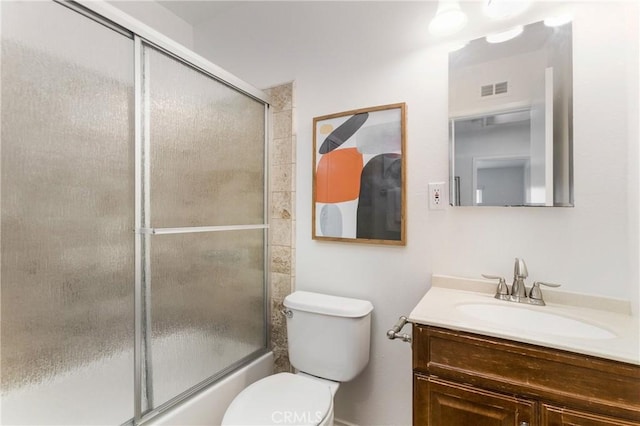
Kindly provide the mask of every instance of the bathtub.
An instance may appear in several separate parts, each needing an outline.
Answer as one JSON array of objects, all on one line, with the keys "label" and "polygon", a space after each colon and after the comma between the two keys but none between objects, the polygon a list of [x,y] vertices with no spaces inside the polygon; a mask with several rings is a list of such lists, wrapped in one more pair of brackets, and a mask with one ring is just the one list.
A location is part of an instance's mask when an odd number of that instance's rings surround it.
[{"label": "bathtub", "polygon": [[[2,392],[0,399],[0,423],[16,425],[69,425],[71,406],[73,424],[80,425],[103,424],[120,424],[127,414],[133,412],[133,400],[132,395],[133,375],[113,375],[112,371],[127,371],[127,367],[133,365],[133,352],[129,351],[98,362],[102,365],[109,364],[109,368],[97,368],[93,365],[80,366],[72,371],[58,375],[36,386],[29,386],[8,392]],[[273,373],[273,354],[268,352],[165,412],[153,418],[145,424],[157,426],[174,425],[186,426],[191,425],[219,425],[226,409],[237,394],[250,384]],[[98,386],[90,390],[91,398],[87,400],[87,391],[86,384],[92,379],[110,386]],[[103,404],[99,401],[109,401],[109,404]],[[161,360],[161,365],[169,365]]]},{"label": "bathtub", "polygon": [[147,424],[157,426],[179,425],[183,426],[198,425],[220,425],[225,412],[232,400],[245,388],[256,381],[273,374],[273,353],[269,352],[236,371],[168,411],[153,419]]}]

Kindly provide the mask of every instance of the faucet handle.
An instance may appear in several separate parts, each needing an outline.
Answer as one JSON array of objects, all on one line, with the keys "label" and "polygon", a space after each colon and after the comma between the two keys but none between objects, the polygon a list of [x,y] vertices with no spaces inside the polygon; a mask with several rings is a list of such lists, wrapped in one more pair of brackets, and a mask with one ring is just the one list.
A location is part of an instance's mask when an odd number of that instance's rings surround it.
[{"label": "faucet handle", "polygon": [[543,306],[545,305],[540,287],[540,285],[551,287],[559,287],[562,285],[558,284],[535,281],[532,286],[529,295],[530,303]]},{"label": "faucet handle", "polygon": [[481,274],[481,276],[487,279],[492,279],[503,280],[503,281],[506,279],[500,276],[495,275]]},{"label": "faucet handle", "polygon": [[482,277],[489,279],[495,279],[499,280],[497,290],[496,288],[496,293],[494,297],[497,299],[506,300],[509,298],[509,290],[504,277],[493,275],[482,274]]}]

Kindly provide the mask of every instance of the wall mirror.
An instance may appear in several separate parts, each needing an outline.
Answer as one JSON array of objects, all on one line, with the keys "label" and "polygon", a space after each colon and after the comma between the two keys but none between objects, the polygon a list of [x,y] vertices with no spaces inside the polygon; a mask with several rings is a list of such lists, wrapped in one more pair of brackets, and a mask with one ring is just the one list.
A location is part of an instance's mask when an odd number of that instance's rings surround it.
[{"label": "wall mirror", "polygon": [[462,48],[449,54],[449,122],[450,144],[450,203],[455,206],[573,206],[572,115],[572,31],[570,22],[559,26],[547,26],[543,21],[520,27],[521,34],[500,43],[491,37],[472,40]]}]

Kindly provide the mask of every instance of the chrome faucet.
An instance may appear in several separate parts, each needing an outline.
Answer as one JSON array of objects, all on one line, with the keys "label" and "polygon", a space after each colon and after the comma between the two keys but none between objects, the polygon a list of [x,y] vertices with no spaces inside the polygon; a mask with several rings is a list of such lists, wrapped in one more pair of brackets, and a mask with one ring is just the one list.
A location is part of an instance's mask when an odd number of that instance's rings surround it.
[{"label": "chrome faucet", "polygon": [[527,302],[527,294],[525,285],[524,281],[528,276],[528,271],[524,259],[515,258],[514,271],[514,275],[512,287],[511,292],[511,300],[517,302]]},{"label": "chrome faucet", "polygon": [[551,287],[559,287],[561,284],[557,284],[542,282],[535,282],[528,292],[524,281],[528,276],[528,271],[524,259],[515,258],[513,283],[510,290],[508,287],[504,278],[499,276],[482,274],[483,277],[489,279],[495,279],[499,280],[495,296],[496,299],[541,306],[545,305],[540,288],[540,285]]}]

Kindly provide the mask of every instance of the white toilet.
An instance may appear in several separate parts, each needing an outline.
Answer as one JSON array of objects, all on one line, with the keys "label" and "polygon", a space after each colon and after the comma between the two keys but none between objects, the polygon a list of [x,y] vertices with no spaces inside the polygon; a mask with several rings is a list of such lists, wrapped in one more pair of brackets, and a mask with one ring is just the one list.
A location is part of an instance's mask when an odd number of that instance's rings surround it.
[{"label": "white toilet", "polygon": [[284,303],[287,319],[288,351],[291,364],[299,373],[279,373],[257,381],[245,389],[232,401],[223,418],[222,425],[300,425],[333,426],[333,398],[341,382],[352,380],[363,370],[369,361],[370,345],[370,322],[373,306],[369,301],[298,291],[286,297]]}]

